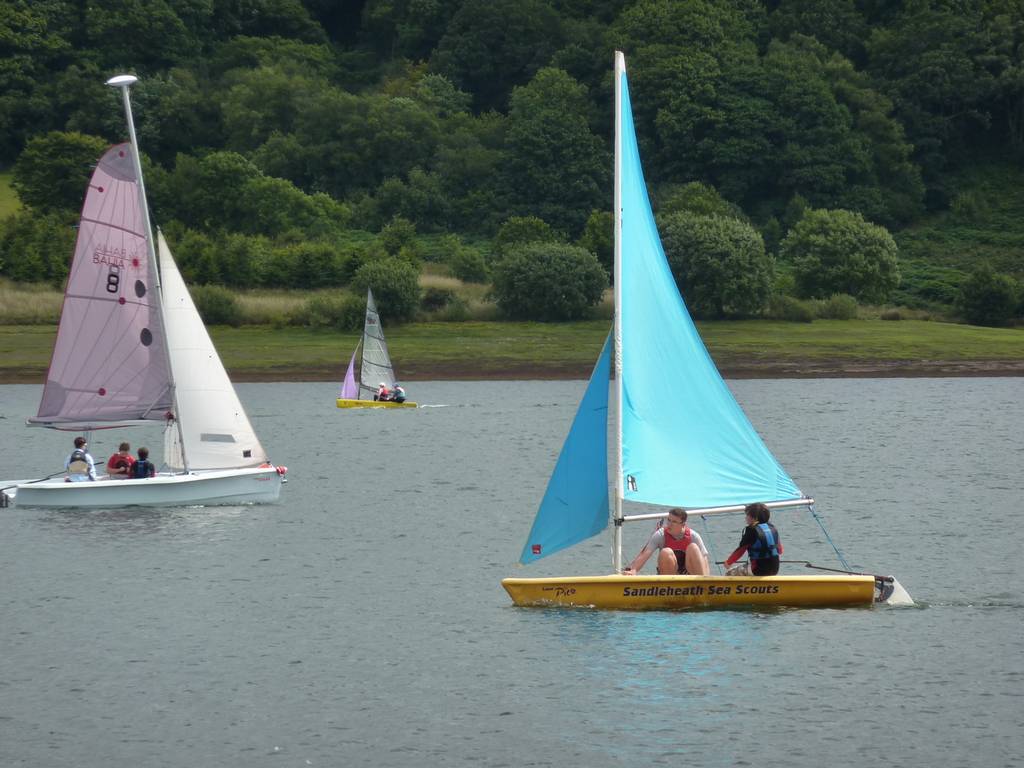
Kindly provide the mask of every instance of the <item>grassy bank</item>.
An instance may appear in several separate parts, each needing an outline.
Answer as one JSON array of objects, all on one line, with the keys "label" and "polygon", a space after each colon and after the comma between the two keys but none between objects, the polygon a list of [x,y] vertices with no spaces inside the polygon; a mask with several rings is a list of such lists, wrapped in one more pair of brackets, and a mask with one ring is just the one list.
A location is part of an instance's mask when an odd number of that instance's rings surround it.
[{"label": "grassy bank", "polygon": [[[807,324],[754,321],[702,323],[700,329],[711,354],[726,376],[1024,375],[1024,329],[996,329],[922,321],[822,320]],[[420,323],[388,328],[388,343],[399,374],[404,380],[587,377],[610,325],[603,321],[557,324],[492,322]],[[358,339],[358,334],[287,327],[248,327],[214,327],[211,333],[226,365],[235,380],[339,380]],[[0,381],[38,383],[44,379],[56,328],[45,326],[0,326]]]}]

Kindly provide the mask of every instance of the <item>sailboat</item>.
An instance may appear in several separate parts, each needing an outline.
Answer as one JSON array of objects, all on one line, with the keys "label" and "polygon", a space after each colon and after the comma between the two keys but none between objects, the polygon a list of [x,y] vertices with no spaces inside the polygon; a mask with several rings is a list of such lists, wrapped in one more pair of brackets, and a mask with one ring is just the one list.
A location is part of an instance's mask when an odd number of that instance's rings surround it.
[{"label": "sailboat", "polygon": [[[372,293],[372,289],[368,289],[363,334],[351,356],[336,403],[337,408],[415,408],[418,404],[408,401],[401,402],[376,400],[375,396],[382,384],[390,391],[394,389],[397,381],[384,336],[379,314]],[[357,384],[355,376],[355,364],[360,345],[362,349],[359,380]]]},{"label": "sailboat", "polygon": [[[600,533],[613,522],[612,575],[503,579],[502,584],[516,605],[575,606],[616,609],[662,609],[750,606],[837,606],[865,604],[907,595],[892,577],[848,572],[768,576],[638,575],[622,573],[622,525],[664,518],[667,506],[686,509],[690,518],[742,513],[747,504],[761,502],[774,511],[812,507],[813,499],[804,495],[768,449],[728,389],[701,340],[675,284],[660,241],[647,194],[635,134],[623,53],[615,52],[615,316],[613,328],[599,356],[522,551],[520,563],[529,564]],[[658,512],[623,513],[626,502],[663,508]],[[611,369],[614,360],[615,398],[609,396]],[[672,399],[665,398],[664,381],[672,382]],[[615,472],[609,483],[609,453]]]},{"label": "sailboat", "polygon": [[87,191],[57,335],[38,413],[28,425],[78,432],[152,424],[164,424],[164,468],[153,478],[133,480],[102,478],[95,482],[65,482],[63,478],[23,482],[5,492],[17,506],[83,508],[233,504],[271,502],[278,498],[287,468],[273,465],[253,429],[192,300],[161,232],[154,242],[128,92],[136,77],[122,74],[106,83],[121,89],[131,141],[111,147],[98,162]]}]

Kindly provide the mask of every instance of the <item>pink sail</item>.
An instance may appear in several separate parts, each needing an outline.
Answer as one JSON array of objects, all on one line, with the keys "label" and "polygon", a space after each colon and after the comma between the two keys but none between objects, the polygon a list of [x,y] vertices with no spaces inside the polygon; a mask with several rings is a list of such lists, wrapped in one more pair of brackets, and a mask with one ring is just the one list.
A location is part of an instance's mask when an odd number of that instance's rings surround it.
[{"label": "pink sail", "polygon": [[140,206],[139,184],[132,164],[130,144],[120,144],[109,149],[101,159],[91,179],[85,199],[77,241],[65,295],[58,332],[38,415],[29,423],[63,429],[105,428],[143,420],[163,420],[172,406],[172,389],[156,277],[148,253],[147,236]]},{"label": "pink sail", "polygon": [[349,363],[339,396],[342,399],[358,399],[358,388],[355,381],[354,370],[354,364],[356,355],[356,351],[354,351]]}]

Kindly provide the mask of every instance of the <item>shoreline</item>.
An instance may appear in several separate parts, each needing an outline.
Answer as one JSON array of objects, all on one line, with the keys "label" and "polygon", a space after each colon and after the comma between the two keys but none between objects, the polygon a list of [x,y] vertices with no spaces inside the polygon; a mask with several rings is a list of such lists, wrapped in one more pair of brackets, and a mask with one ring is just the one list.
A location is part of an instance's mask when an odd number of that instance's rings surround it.
[{"label": "shoreline", "polygon": [[[1024,360],[911,360],[795,359],[786,361],[731,363],[725,360],[717,365],[724,379],[906,378],[1013,377],[1024,377]],[[437,364],[410,362],[403,366],[402,381],[586,380],[592,372],[592,366],[572,363],[512,363],[497,361],[478,361],[472,365],[467,363]],[[269,383],[291,381],[339,381],[343,373],[338,367],[282,366],[256,369],[228,369],[231,380],[237,383]],[[43,384],[47,371],[32,367],[0,368],[0,384]]]}]

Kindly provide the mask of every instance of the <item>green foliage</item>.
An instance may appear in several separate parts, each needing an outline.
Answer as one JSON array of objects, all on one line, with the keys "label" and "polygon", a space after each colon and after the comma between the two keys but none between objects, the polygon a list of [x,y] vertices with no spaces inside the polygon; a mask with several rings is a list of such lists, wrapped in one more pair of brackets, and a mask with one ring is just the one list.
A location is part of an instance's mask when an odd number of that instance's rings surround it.
[{"label": "green foliage", "polygon": [[762,238],[752,226],[735,218],[677,213],[661,218],[659,227],[667,259],[678,286],[691,312],[698,318],[718,318],[757,315],[767,306],[772,286],[773,260],[766,254]]},{"label": "green foliage", "polygon": [[868,223],[860,214],[842,210],[810,210],[782,241],[780,256],[791,263],[798,291],[803,297],[826,297],[835,293],[845,293],[862,300],[883,302],[899,281],[896,244],[891,235],[882,227]]},{"label": "green foliage", "polygon": [[511,250],[520,246],[535,242],[546,243],[559,243],[564,242],[564,236],[552,229],[550,225],[541,219],[533,216],[525,217],[511,217],[502,224],[492,242],[492,251],[495,259],[500,260]]},{"label": "green foliage", "polygon": [[478,249],[463,245],[457,238],[451,238],[451,245],[448,251],[447,263],[453,276],[465,282],[478,283],[486,283],[489,278],[489,272],[486,261]]},{"label": "green foliage", "polygon": [[395,216],[379,233],[379,240],[385,252],[390,255],[395,256],[404,248],[415,247],[416,237],[416,226],[410,221],[399,216]]},{"label": "green foliage", "polygon": [[747,218],[740,207],[724,199],[715,188],[700,182],[691,182],[683,185],[667,184],[660,188],[656,200],[656,208],[659,215],[683,212],[705,216],[720,216],[736,218],[746,222]]},{"label": "green foliage", "polygon": [[224,287],[213,285],[197,285],[190,289],[191,296],[202,319],[206,325],[226,325],[237,326],[241,324],[241,310],[233,293]]},{"label": "green foliage", "polygon": [[817,309],[817,316],[822,319],[845,320],[851,320],[857,318],[858,303],[854,297],[846,294],[835,294],[820,303]]},{"label": "green foliage", "polygon": [[78,133],[51,132],[30,140],[12,169],[12,184],[23,204],[43,211],[80,210],[91,175],[97,161],[107,148],[107,142],[99,138]]},{"label": "green foliage", "polygon": [[612,213],[608,211],[595,210],[590,213],[576,245],[593,253],[609,275],[613,280],[614,258],[614,218]]},{"label": "green foliage", "polygon": [[65,212],[58,212],[42,215],[26,210],[0,221],[0,274],[18,282],[47,282],[55,287],[61,287],[68,274],[69,265],[75,248],[76,234],[73,225],[76,217]]},{"label": "green foliage", "polygon": [[311,297],[297,310],[291,313],[288,319],[290,324],[314,328],[331,328],[344,331],[360,330],[363,326],[366,308],[365,299],[349,294],[336,294],[328,295],[322,294]]},{"label": "green foliage", "polygon": [[769,319],[791,322],[812,323],[817,314],[814,307],[809,302],[800,300],[792,296],[783,294],[772,295],[766,314]]},{"label": "green foliage", "polygon": [[1021,295],[1021,285],[1009,275],[996,273],[989,264],[981,264],[972,272],[962,286],[958,304],[968,322],[975,325],[992,326],[1000,326],[1005,324],[1017,313]]},{"label": "green foliage", "polygon": [[396,257],[387,257],[366,262],[356,271],[352,283],[353,289],[363,294],[368,289],[372,289],[379,312],[385,319],[410,320],[414,317],[420,301],[420,290],[418,280],[418,271],[406,261]]},{"label": "green foliage", "polygon": [[582,319],[599,302],[608,283],[607,275],[593,254],[581,248],[561,244],[535,242],[513,248],[494,269],[494,291],[499,307],[511,318],[546,321],[563,321]]},{"label": "green foliage", "polygon": [[454,291],[444,288],[430,286],[424,292],[421,301],[421,308],[426,312],[433,312],[449,305],[456,297]]}]

